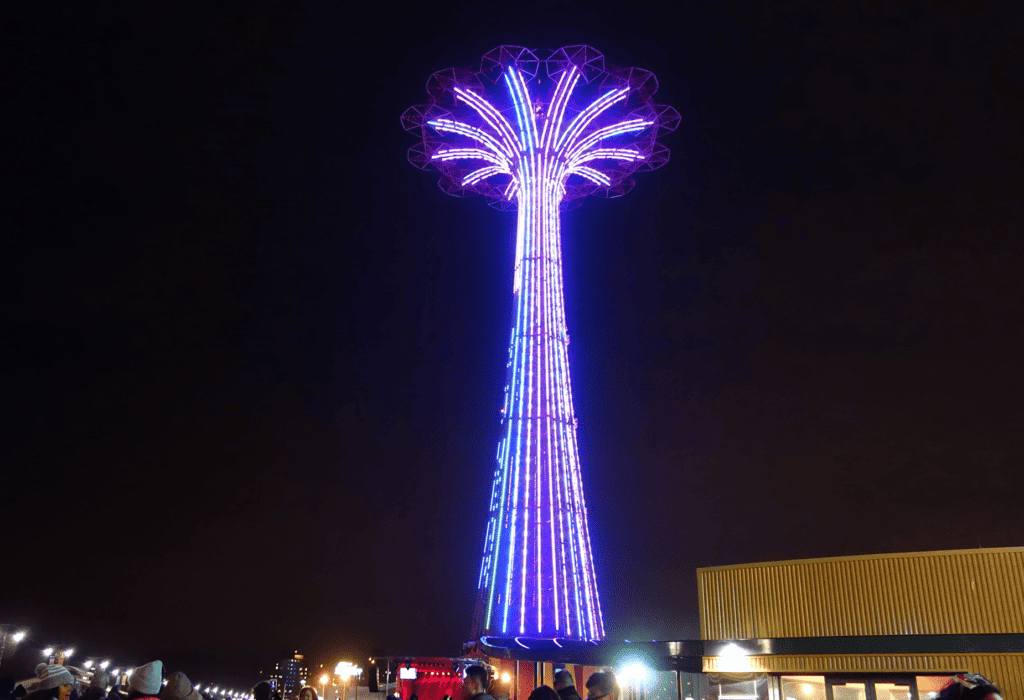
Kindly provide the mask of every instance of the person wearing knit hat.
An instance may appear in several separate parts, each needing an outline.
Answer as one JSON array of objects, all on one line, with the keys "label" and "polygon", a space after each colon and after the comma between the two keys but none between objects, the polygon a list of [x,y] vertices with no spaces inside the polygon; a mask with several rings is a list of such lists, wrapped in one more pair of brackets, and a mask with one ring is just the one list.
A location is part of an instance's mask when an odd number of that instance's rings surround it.
[{"label": "person wearing knit hat", "polygon": [[165,687],[161,690],[158,696],[159,700],[202,700],[202,696],[200,692],[195,690],[191,682],[183,672],[174,672],[168,676]]},{"label": "person wearing knit hat", "polygon": [[161,690],[163,677],[163,666],[162,661],[156,660],[132,670],[129,680],[127,699],[132,700],[145,697],[156,697]]},{"label": "person wearing knit hat", "polygon": [[107,696],[107,688],[110,684],[110,678],[109,674],[102,670],[97,670],[93,672],[89,686],[81,696],[80,700],[104,700]]},{"label": "person wearing knit hat", "polygon": [[75,681],[69,670],[63,666],[52,664],[40,664],[37,668],[38,681],[33,687],[32,692],[25,696],[26,700],[66,700],[70,695],[72,686]]}]

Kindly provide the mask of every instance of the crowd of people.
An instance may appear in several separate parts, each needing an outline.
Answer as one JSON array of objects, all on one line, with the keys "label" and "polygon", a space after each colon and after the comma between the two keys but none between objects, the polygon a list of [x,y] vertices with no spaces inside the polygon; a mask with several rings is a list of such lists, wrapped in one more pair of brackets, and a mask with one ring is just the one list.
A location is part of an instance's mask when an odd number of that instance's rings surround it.
[{"label": "crowd of people", "polygon": [[63,665],[42,663],[36,667],[36,678],[17,684],[11,676],[0,677],[0,700],[214,700],[198,692],[184,673],[176,672],[166,675],[162,662],[158,660],[133,669],[125,686],[121,687],[104,669],[93,669],[87,681],[72,672],[71,668]]},{"label": "crowd of people", "polygon": [[[951,677],[935,700],[1002,700],[999,688],[985,677],[978,674],[958,674]],[[572,674],[568,671],[562,670],[555,673],[553,680],[553,687],[543,685],[534,689],[527,700],[582,700],[576,688]],[[615,676],[608,672],[597,672],[590,675],[586,683],[586,700],[618,700],[618,686]],[[495,700],[488,692],[488,672],[483,666],[472,666],[467,669],[463,684],[464,700]]]},{"label": "crowd of people", "polygon": [[[124,688],[115,683],[106,671],[98,669],[93,672],[86,685],[64,665],[40,663],[36,668],[36,678],[17,685],[11,676],[0,677],[0,700],[215,700],[212,696],[201,693],[183,672],[166,673],[161,661],[157,660],[133,669]],[[987,679],[977,674],[959,674],[951,678],[936,700],[1001,700],[999,689]],[[534,688],[527,700],[583,700],[576,688],[572,673],[561,669],[553,676],[553,687],[545,685]],[[481,665],[471,665],[465,671],[462,686],[463,700],[496,700],[489,692],[490,678],[488,669]],[[592,673],[586,683],[586,700],[618,700],[618,687],[614,674],[607,672]],[[252,700],[283,700],[269,682],[261,681],[252,688]],[[300,689],[299,700],[319,700],[314,688],[307,686]],[[402,700],[391,695],[388,700]]]}]

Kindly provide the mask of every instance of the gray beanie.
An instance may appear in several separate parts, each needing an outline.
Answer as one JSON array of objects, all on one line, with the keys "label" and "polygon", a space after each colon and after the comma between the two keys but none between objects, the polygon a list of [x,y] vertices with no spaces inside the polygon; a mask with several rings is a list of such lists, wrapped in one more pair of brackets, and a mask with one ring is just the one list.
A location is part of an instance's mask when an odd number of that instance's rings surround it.
[{"label": "gray beanie", "polygon": [[162,661],[157,660],[136,668],[132,671],[129,682],[129,688],[148,695],[155,696],[162,689],[162,682],[163,668]]},{"label": "gray beanie", "polygon": [[46,665],[41,669],[37,671],[40,681],[35,687],[38,689],[52,689],[64,685],[72,685],[74,682],[74,678],[68,669],[63,666],[54,664],[55,665]]},{"label": "gray beanie", "polygon": [[185,674],[181,672],[174,672],[168,676],[167,683],[158,696],[162,700],[202,700],[201,695],[194,687]]},{"label": "gray beanie", "polygon": [[105,691],[110,684],[110,676],[105,670],[97,670],[93,672],[90,683],[90,687],[102,688]]}]

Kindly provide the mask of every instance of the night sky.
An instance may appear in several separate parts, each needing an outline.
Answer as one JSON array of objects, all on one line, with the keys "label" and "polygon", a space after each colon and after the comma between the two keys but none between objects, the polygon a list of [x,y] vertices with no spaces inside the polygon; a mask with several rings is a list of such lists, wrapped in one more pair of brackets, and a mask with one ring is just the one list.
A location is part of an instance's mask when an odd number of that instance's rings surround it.
[{"label": "night sky", "polygon": [[[404,156],[415,141],[398,122],[406,107],[427,101],[423,83],[436,69],[473,64],[493,46],[593,44],[614,63],[648,68],[660,78],[657,100],[677,107],[683,124],[665,140],[674,158],[622,199],[592,199],[562,217],[570,356],[596,568],[610,638],[697,638],[696,567],[780,559],[1021,544],[1024,443],[1024,205],[1024,84],[1018,3],[784,1],[579,5],[557,1],[531,4],[261,3],[90,3],[23,6],[8,25],[7,173],[4,197],[3,387],[5,403],[0,621],[29,627],[28,651],[55,642],[136,665],[157,657],[198,680],[250,685],[285,649],[303,649],[318,663],[382,652],[458,654],[469,633],[498,427],[510,319],[514,215],[446,195]],[[25,651],[15,657],[31,669],[39,655]]]}]

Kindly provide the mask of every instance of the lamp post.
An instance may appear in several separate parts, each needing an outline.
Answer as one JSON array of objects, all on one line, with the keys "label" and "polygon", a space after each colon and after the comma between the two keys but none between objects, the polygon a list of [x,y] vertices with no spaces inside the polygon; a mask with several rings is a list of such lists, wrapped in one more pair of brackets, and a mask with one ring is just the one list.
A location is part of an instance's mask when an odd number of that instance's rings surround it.
[{"label": "lamp post", "polygon": [[[335,666],[335,674],[342,678],[342,683],[343,695],[341,700],[347,700],[347,684],[349,679],[358,677],[361,673],[361,669],[351,662],[341,661]],[[355,700],[358,700],[358,684],[355,685]]]},{"label": "lamp post", "polygon": [[9,637],[14,644],[20,643],[25,637],[27,633],[24,631],[19,631],[11,633],[11,627],[6,625],[2,626],[2,639],[0,639],[0,663],[2,663],[7,643]]},{"label": "lamp post", "polygon": [[329,676],[327,674],[323,674],[320,679],[322,686],[322,696],[324,700],[327,700],[326,688],[329,680]]}]

